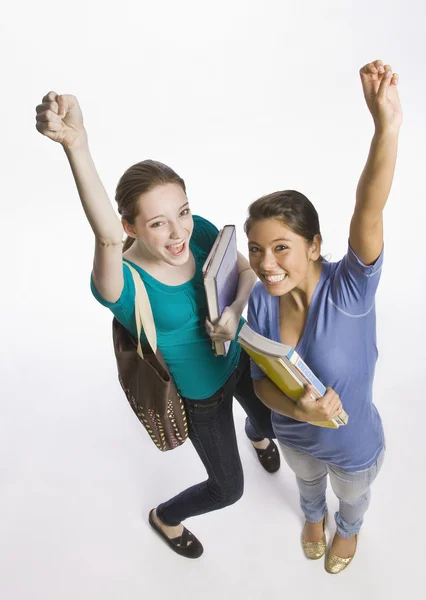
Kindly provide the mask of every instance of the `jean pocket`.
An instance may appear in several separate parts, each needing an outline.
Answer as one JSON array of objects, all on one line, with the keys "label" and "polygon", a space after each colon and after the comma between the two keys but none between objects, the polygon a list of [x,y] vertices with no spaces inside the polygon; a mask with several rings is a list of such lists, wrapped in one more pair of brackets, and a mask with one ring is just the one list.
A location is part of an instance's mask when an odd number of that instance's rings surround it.
[{"label": "jean pocket", "polygon": [[224,396],[222,388],[212,397],[208,398],[204,400],[187,400],[186,405],[187,409],[191,414],[196,415],[206,415],[212,413],[218,409],[222,403]]},{"label": "jean pocket", "polygon": [[219,406],[220,402],[219,398],[218,400],[210,401],[205,401],[191,402],[191,407],[194,413],[195,412],[207,412],[214,409]]}]

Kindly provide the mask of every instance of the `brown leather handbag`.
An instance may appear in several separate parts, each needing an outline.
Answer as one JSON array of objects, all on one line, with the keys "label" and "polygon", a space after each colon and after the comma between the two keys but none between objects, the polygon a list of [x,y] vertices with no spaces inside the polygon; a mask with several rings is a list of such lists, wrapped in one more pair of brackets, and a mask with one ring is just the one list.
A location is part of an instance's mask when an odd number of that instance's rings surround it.
[{"label": "brown leather handbag", "polygon": [[[151,437],[156,446],[162,451],[173,449],[181,445],[188,438],[188,428],[184,405],[162,356],[157,347],[156,332],[151,307],[144,283],[135,269],[127,263],[123,263],[130,269],[135,286],[135,312],[137,335],[137,340],[114,317],[113,322],[113,340],[119,381],[134,412]],[[142,329],[148,341],[142,348],[140,340]]]}]

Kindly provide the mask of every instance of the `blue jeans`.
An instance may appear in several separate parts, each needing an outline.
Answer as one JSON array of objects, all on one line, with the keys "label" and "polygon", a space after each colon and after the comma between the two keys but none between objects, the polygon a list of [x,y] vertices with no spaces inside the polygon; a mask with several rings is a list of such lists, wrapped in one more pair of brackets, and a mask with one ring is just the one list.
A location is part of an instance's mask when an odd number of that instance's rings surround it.
[{"label": "blue jeans", "polygon": [[370,487],[381,467],[384,459],[384,448],[376,461],[369,469],[353,472],[346,471],[326,462],[319,460],[279,442],[286,462],[295,474],[300,494],[300,504],[305,517],[308,522],[320,522],[327,511],[326,500],[327,474],[329,475],[332,488],[339,500],[339,510],[335,514],[335,518],[338,535],[344,538],[351,537],[359,531],[363,522],[363,517],[368,508],[371,494]]},{"label": "blue jeans", "polygon": [[171,526],[177,525],[187,518],[217,510],[235,503],[242,496],[244,485],[243,472],[237,444],[232,408],[233,396],[239,401],[248,416],[245,428],[247,435],[253,442],[274,437],[271,421],[271,411],[259,400],[254,392],[248,355],[242,350],[238,366],[224,385],[210,398],[201,400],[183,399],[186,409],[190,439],[205,467],[208,475],[208,479],[187,489],[168,501],[158,506],[157,513],[162,522]]}]

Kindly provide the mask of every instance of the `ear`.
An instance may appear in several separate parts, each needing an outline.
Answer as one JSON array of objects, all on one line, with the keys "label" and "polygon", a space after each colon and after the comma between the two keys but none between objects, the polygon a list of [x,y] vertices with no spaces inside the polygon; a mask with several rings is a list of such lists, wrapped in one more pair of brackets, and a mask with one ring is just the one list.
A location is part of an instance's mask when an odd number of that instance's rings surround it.
[{"label": "ear", "polygon": [[126,219],[122,218],[121,220],[122,224],[124,230],[127,235],[128,236],[132,238],[136,238],[137,236],[134,226],[129,223]]},{"label": "ear", "polygon": [[310,245],[308,254],[310,259],[313,261],[315,261],[319,259],[321,254],[321,238],[319,234],[316,234],[313,240]]}]

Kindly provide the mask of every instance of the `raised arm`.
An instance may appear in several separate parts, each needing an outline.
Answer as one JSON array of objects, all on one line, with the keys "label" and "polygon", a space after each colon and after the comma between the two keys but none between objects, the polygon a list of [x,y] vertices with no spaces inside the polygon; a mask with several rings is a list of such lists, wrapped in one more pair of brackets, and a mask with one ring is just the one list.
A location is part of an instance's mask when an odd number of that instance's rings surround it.
[{"label": "raised arm", "polygon": [[398,75],[393,73],[390,65],[383,65],[382,61],[378,60],[362,67],[360,71],[362,85],[366,102],[374,121],[375,129],[367,161],[357,186],[355,210],[351,221],[349,242],[352,248],[363,263],[367,265],[374,263],[382,251],[383,243],[383,221],[382,214],[390,192],[396,163],[399,131],[402,121],[402,112],[397,89]]},{"label": "raised arm", "polygon": [[123,227],[113,208],[97,172],[89,150],[87,134],[84,127],[82,113],[76,98],[70,95],[59,95],[52,91],[44,97],[36,111],[36,129],[50,139],[61,144],[69,161],[84,211],[95,236],[95,250],[93,272],[93,280],[100,294],[108,301],[115,302],[120,297],[123,286],[122,263],[122,247]]}]

